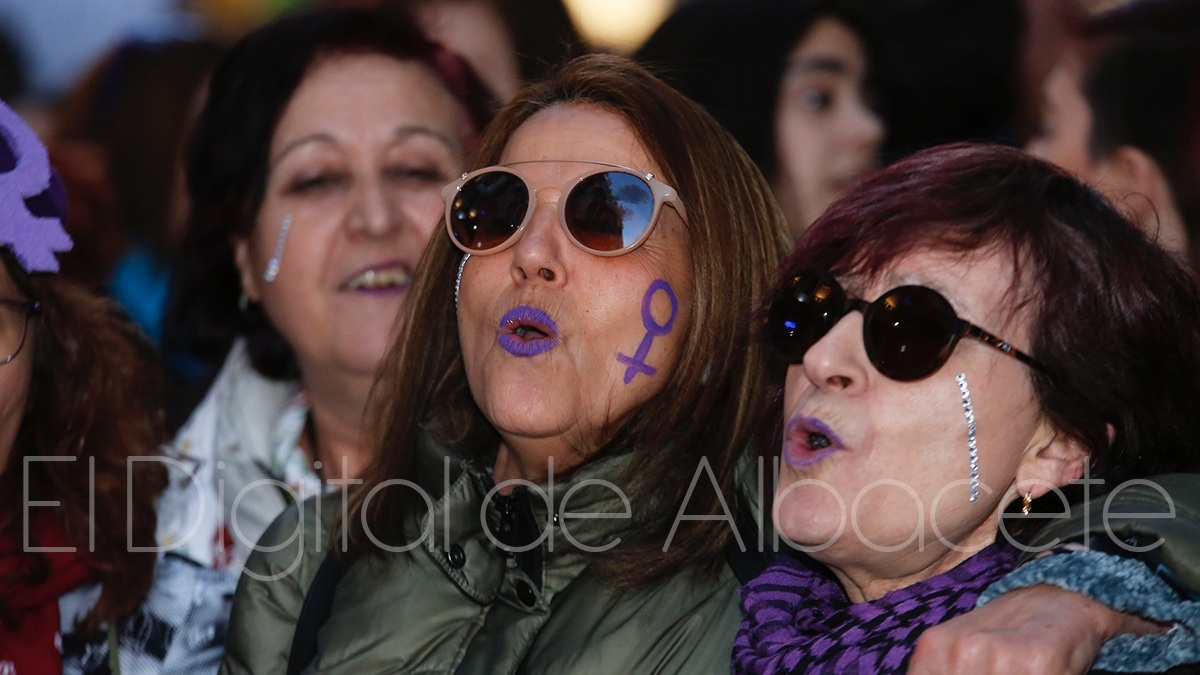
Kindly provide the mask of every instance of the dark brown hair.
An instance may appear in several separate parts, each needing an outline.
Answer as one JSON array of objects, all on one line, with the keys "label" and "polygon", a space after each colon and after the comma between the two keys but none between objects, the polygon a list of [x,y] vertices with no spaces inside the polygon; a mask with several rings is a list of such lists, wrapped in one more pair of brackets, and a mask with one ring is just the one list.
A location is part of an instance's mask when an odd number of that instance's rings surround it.
[{"label": "dark brown hair", "polygon": [[[0,480],[0,505],[12,514],[20,513],[22,501],[59,501],[53,513],[61,518],[67,534],[102,583],[100,597],[83,622],[84,629],[94,632],[101,624],[127,615],[143,602],[152,582],[156,552],[131,552],[127,547],[155,547],[155,501],[166,486],[166,474],[160,462],[128,462],[129,458],[156,455],[165,438],[158,406],[162,393],[152,361],[152,349],[113,302],[93,295],[57,275],[26,273],[6,248],[0,250],[0,260],[22,294],[41,303],[41,315],[31,319],[25,349],[32,349],[32,378],[26,408],[8,464]],[[73,462],[31,462],[27,490],[23,484],[22,458],[28,456],[75,457]],[[0,521],[0,531],[15,532],[21,520]],[[89,552],[89,532],[95,535],[95,551]],[[89,500],[94,493],[94,521],[89,512]],[[94,460],[94,474],[89,475],[89,460]]]},{"label": "dark brown hair", "polygon": [[[477,164],[483,166],[497,163],[510,138],[534,113],[560,105],[598,106],[623,118],[662,172],[658,178],[675,188],[686,206],[689,255],[693,279],[692,322],[682,341],[677,362],[658,393],[619,419],[609,421],[601,446],[589,453],[589,459],[631,451],[631,465],[618,482],[632,503],[637,530],[623,535],[621,545],[593,558],[592,569],[613,586],[634,587],[696,564],[711,572],[720,567],[731,532],[726,521],[681,521],[667,552],[662,548],[701,460],[708,460],[723,495],[698,488],[688,505],[688,514],[721,514],[720,500],[737,505],[734,473],[761,413],[765,385],[764,355],[752,336],[751,312],[780,258],[788,237],[782,216],[763,177],[733,139],[705,111],[632,62],[620,57],[598,55],[577,58],[548,80],[523,90],[497,117],[484,136]],[[374,459],[353,502],[348,526],[356,551],[368,550],[361,516],[365,494],[390,479],[415,477],[415,448],[427,429],[485,462],[495,450],[499,437],[472,400],[463,366],[455,313],[454,277],[463,254],[441,235],[427,249],[403,313],[406,325],[422,324],[421,331],[405,331],[387,358],[377,387],[379,420]],[[375,495],[363,515],[374,536],[401,541],[405,490]]]},{"label": "dark brown hair", "polygon": [[1016,272],[1009,297],[1032,315],[1029,351],[1048,371],[1030,371],[1039,406],[1054,426],[1089,449],[1093,475],[1105,479],[1109,489],[1132,477],[1200,468],[1194,442],[1200,432],[1200,301],[1186,271],[1094,190],[1063,171],[1018,150],[988,145],[954,144],[918,153],[868,178],[835,202],[807,233],[781,272],[779,287],[800,270],[829,270],[839,274],[878,275],[903,256],[929,250],[967,253],[992,247],[1011,257]]}]

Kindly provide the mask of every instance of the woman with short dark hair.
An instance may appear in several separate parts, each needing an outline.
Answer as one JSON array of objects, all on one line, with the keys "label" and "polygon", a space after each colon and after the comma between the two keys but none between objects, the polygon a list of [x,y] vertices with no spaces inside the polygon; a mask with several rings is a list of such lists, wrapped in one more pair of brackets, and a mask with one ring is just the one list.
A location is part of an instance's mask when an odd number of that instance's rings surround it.
[{"label": "woman with short dark hair", "polygon": [[[766,336],[786,371],[779,442],[779,478],[774,506],[775,526],[809,557],[783,555],[744,595],[747,616],[734,651],[735,672],[903,671],[922,631],[970,610],[989,585],[1013,571],[1035,524],[1004,512],[1061,512],[1065,494],[1080,502],[1076,478],[1092,479],[1092,499],[1154,475],[1200,469],[1200,300],[1187,273],[1095,191],[1055,167],[1008,147],[955,145],[918,153],[870,177],[833,204],[803,239],[785,266],[767,309]],[[1124,608],[1149,620],[1186,627],[1162,637],[1153,623],[1134,620],[1131,632],[1151,637],[1115,642],[1094,665],[1109,670],[1162,670],[1200,657],[1185,648],[1200,615],[1190,602],[1180,610],[1176,590],[1135,560],[1120,590],[1092,591],[1134,603]],[[1093,553],[1062,565],[1076,576],[1114,574],[1122,559]]]}]

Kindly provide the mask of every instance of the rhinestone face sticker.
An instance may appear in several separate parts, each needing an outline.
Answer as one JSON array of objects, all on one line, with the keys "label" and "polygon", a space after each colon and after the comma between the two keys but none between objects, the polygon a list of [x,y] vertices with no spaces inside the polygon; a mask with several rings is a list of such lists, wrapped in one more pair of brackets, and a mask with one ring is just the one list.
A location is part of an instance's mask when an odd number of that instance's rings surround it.
[{"label": "rhinestone face sticker", "polygon": [[977,446],[975,417],[971,400],[970,392],[965,372],[960,372],[956,377],[967,427],[967,435],[970,471],[970,496],[969,501],[973,503],[977,501],[979,492],[978,452]]}]

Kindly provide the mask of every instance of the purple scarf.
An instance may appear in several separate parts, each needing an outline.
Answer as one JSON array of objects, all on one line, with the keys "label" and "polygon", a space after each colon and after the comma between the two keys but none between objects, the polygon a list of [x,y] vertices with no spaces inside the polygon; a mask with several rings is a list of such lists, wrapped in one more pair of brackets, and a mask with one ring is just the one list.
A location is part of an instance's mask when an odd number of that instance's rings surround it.
[{"label": "purple scarf", "polygon": [[787,673],[871,673],[904,671],[919,634],[928,628],[971,610],[985,587],[1014,569],[1019,551],[1006,544],[994,543],[948,572],[889,593],[876,600],[853,604],[837,581],[806,566],[795,557],[783,554],[776,563],[742,589],[744,617],[733,648],[732,671],[737,674],[772,675]]}]

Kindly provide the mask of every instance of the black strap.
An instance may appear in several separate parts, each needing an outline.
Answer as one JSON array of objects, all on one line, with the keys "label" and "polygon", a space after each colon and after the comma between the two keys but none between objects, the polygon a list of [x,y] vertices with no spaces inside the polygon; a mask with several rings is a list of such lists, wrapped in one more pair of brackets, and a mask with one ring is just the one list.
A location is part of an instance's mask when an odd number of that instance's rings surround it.
[{"label": "black strap", "polygon": [[306,594],[300,615],[296,625],[287,666],[287,675],[298,675],[316,658],[317,648],[317,634],[329,617],[336,588],[345,571],[340,559],[335,552],[329,552],[323,560]]}]

